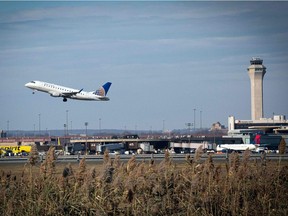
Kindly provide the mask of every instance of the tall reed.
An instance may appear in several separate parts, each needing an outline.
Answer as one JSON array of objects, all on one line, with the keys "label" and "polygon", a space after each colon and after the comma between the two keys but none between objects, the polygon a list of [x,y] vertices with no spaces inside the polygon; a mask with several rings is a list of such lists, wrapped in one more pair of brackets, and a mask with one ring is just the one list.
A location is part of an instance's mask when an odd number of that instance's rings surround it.
[{"label": "tall reed", "polygon": [[47,158],[40,167],[34,166],[39,175],[33,175],[25,168],[22,175],[16,179],[12,172],[6,173],[1,171],[0,180],[0,215],[156,215],[260,215],[288,215],[288,167],[284,165],[275,163],[264,158],[255,161],[251,160],[249,152],[242,153],[242,157],[235,153],[231,154],[228,161],[224,163],[215,162],[211,155],[205,161],[201,160],[203,153],[201,149],[197,150],[195,157],[188,155],[181,165],[176,164],[167,151],[162,162],[156,164],[152,158],[149,162],[137,161],[137,156],[132,156],[127,163],[121,162],[121,155],[112,160],[106,152],[103,158],[103,165],[101,170],[96,172],[94,168],[88,171],[85,157],[81,160],[77,169],[68,164],[59,174],[55,173],[57,169],[55,151],[52,147],[47,154]]}]

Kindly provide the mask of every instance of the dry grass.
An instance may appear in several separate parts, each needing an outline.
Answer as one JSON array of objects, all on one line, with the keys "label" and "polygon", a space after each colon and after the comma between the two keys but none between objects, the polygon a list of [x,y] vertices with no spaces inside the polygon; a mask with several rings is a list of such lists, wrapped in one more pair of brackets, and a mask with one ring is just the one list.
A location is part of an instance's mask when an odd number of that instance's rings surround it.
[{"label": "dry grass", "polygon": [[112,161],[106,153],[101,168],[88,165],[83,158],[77,167],[69,165],[63,168],[60,175],[55,163],[54,150],[51,149],[45,162],[38,166],[31,158],[31,164],[26,165],[21,175],[16,176],[12,173],[2,171],[0,182],[0,215],[7,215],[288,215],[288,169],[287,165],[277,164],[264,159],[253,162],[249,161],[249,152],[245,152],[241,160],[237,154],[231,154],[228,162],[224,164],[215,164],[210,156],[204,163],[200,163],[201,149],[197,152],[195,158],[187,157],[184,165],[179,166],[172,161],[167,152],[161,163],[155,164],[152,160],[148,163],[137,162],[133,156],[127,163],[121,163],[118,157]]}]

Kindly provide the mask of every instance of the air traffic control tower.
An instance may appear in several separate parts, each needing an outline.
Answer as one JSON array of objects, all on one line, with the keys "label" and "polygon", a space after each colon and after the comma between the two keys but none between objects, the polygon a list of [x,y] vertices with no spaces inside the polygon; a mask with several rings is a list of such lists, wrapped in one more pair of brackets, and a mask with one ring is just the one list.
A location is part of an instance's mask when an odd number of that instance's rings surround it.
[{"label": "air traffic control tower", "polygon": [[262,65],[263,61],[262,59],[253,57],[250,61],[250,65],[247,70],[250,78],[251,88],[251,120],[259,120],[264,117],[263,116],[263,78],[266,72],[266,68],[263,64]]}]

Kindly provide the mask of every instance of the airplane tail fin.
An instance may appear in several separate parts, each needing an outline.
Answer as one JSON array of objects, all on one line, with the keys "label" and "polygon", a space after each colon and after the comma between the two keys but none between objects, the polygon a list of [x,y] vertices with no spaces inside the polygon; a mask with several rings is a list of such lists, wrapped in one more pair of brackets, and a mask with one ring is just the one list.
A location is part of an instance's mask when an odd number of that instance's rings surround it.
[{"label": "airplane tail fin", "polygon": [[94,94],[99,95],[97,96],[105,97],[108,92],[110,87],[112,83],[110,82],[108,82],[106,83],[94,92]]}]

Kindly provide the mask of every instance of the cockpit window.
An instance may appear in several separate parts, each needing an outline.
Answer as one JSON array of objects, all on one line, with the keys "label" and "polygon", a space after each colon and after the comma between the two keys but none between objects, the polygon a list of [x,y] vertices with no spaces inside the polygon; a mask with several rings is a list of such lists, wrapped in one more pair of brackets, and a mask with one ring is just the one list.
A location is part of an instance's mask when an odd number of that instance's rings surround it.
[{"label": "cockpit window", "polygon": [[35,85],[35,81],[31,81],[30,83],[34,83]]}]

